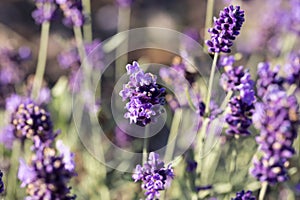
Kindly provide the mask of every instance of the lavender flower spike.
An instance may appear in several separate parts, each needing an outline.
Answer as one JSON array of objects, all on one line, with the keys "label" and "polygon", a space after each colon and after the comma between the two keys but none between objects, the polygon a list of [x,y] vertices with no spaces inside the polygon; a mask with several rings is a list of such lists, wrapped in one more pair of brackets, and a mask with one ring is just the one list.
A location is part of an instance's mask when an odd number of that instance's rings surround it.
[{"label": "lavender flower spike", "polygon": [[[18,175],[18,177],[22,183],[21,187],[27,187],[27,195],[26,200],[53,199],[69,200],[73,200],[77,197],[70,194],[70,188],[68,185],[68,183],[72,177],[76,175],[73,164],[74,162],[73,158],[73,154],[69,152],[69,150],[64,149],[59,152],[55,149],[51,147],[41,147],[31,159],[30,165],[28,165],[23,161],[21,159]],[[60,142],[58,142],[57,147],[61,146]]]},{"label": "lavender flower spike", "polygon": [[253,196],[252,195],[252,191],[247,191],[246,193],[243,189],[241,192],[237,192],[236,195],[236,197],[230,199],[233,200],[255,200],[257,199]]},{"label": "lavender flower spike", "polygon": [[123,101],[129,100],[125,107],[127,111],[123,117],[130,119],[130,123],[135,123],[141,126],[145,126],[151,122],[153,118],[151,117],[156,117],[161,113],[157,110],[157,106],[164,105],[165,101],[165,89],[158,86],[156,82],[156,76],[150,73],[144,73],[139,66],[137,62],[133,62],[133,64],[128,64],[126,67],[128,76],[130,74],[130,79],[128,83],[123,85],[123,90],[121,90],[119,94],[122,98]]},{"label": "lavender flower spike", "polygon": [[4,184],[2,180],[3,174],[1,170],[0,173],[0,194],[4,192]]},{"label": "lavender flower spike", "polygon": [[206,43],[208,47],[208,51],[211,53],[221,53],[219,52],[229,53],[231,52],[230,48],[233,44],[232,40],[235,40],[236,36],[238,36],[240,32],[239,32],[245,19],[244,16],[244,11],[239,8],[241,7],[237,6],[230,5],[229,7],[225,7],[223,11],[220,11],[219,18],[214,17],[214,27],[209,29],[208,31],[211,35],[211,39],[206,41]]},{"label": "lavender flower spike", "polygon": [[142,181],[142,183],[141,188],[145,190],[145,195],[147,196],[146,200],[153,200],[159,198],[160,194],[159,192],[160,190],[164,190],[171,185],[171,181],[174,177],[174,173],[173,170],[170,165],[166,167],[164,166],[164,162],[160,161],[159,159],[159,155],[153,152],[152,151],[149,155],[148,163],[147,161],[143,166],[139,165],[137,165],[134,173],[132,177],[136,183],[138,181]]}]

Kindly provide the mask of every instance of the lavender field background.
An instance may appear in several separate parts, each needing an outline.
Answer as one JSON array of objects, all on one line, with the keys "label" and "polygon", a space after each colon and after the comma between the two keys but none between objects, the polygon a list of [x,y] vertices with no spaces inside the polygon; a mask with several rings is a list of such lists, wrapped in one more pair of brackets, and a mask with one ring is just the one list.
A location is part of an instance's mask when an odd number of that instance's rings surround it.
[{"label": "lavender field background", "polygon": [[30,200],[132,200],[137,199],[186,200],[300,200],[300,140],[299,134],[300,70],[300,0],[163,0],[0,0],[0,198],[7,200],[23,199]]}]

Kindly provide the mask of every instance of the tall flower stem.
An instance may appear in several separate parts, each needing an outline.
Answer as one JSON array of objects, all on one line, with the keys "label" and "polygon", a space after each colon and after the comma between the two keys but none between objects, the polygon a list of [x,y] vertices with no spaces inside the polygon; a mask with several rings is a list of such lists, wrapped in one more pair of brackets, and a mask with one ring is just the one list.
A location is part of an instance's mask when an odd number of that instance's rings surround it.
[{"label": "tall flower stem", "polygon": [[10,161],[10,167],[8,175],[8,179],[9,183],[7,186],[7,199],[16,199],[17,178],[18,166],[19,162],[18,161],[20,157],[21,153],[20,154],[22,147],[21,142],[17,141],[14,141],[13,146],[12,153]]},{"label": "tall flower stem", "polygon": [[[175,147],[176,141],[176,137],[177,137],[180,124],[182,115],[182,110],[178,108],[177,110],[176,108],[174,115],[170,132],[168,139],[168,141],[165,156],[165,161],[168,162],[172,160],[173,155]],[[174,142],[171,141],[175,140],[174,141]]]},{"label": "tall flower stem", "polygon": [[215,73],[216,69],[216,67],[219,53],[215,53],[212,66],[209,80],[209,85],[206,98],[205,105],[206,105],[205,114],[208,114],[209,110],[209,107],[211,98],[213,83]]},{"label": "tall flower stem", "polygon": [[83,5],[84,13],[88,15],[88,23],[85,23],[83,27],[83,31],[84,39],[86,42],[91,42],[92,40],[92,21],[91,17],[92,19],[91,12],[91,4],[90,0],[83,0]]},{"label": "tall flower stem", "polygon": [[[128,48],[128,38],[126,38],[122,44],[116,49],[116,54],[117,56],[123,54],[121,53],[125,53],[125,54],[116,59],[116,64],[115,77],[116,82],[124,72],[125,74],[125,70],[124,66],[127,64],[128,60],[127,52]],[[130,27],[130,22],[131,8],[129,7],[122,7],[120,6],[118,12],[119,10],[118,17],[118,33],[128,30]]]},{"label": "tall flower stem", "polygon": [[212,26],[213,11],[214,7],[214,0],[207,0],[206,14],[205,23],[204,39],[204,41],[208,39],[209,38],[209,34],[207,30]]},{"label": "tall flower stem", "polygon": [[261,188],[259,195],[259,199],[257,200],[264,200],[264,199],[268,185],[268,183],[267,182],[263,182]]},{"label": "tall flower stem", "polygon": [[48,44],[49,38],[50,22],[47,21],[42,24],[41,32],[40,45],[38,59],[35,75],[33,84],[32,88],[32,92],[31,97],[34,99],[36,99],[41,88],[43,80],[45,69],[46,67],[47,51]]},{"label": "tall flower stem", "polygon": [[145,130],[144,138],[143,149],[143,166],[147,161],[147,157],[148,147],[149,139],[148,138],[150,129],[149,125],[146,125]]}]

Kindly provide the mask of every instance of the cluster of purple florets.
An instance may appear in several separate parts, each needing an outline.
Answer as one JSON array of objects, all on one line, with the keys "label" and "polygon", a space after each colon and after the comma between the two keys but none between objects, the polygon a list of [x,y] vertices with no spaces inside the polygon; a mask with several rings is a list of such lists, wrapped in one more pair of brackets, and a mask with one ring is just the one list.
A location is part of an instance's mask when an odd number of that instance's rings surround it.
[{"label": "cluster of purple florets", "polygon": [[32,16],[35,20],[37,24],[41,24],[45,22],[48,22],[54,19],[55,15],[58,11],[58,7],[63,13],[64,17],[63,22],[66,26],[71,27],[75,26],[76,27],[80,27],[84,24],[85,18],[82,11],[83,11],[82,2],[81,0],[35,0],[37,9],[33,11]]},{"label": "cluster of purple florets", "polygon": [[[75,169],[74,154],[70,152],[68,148],[60,141],[56,141],[56,149],[54,146],[55,140],[58,134],[59,133],[54,131],[51,119],[49,113],[39,105],[30,99],[15,95],[7,99],[7,111],[11,116],[10,125],[3,130],[1,136],[1,142],[6,143],[6,146],[11,147],[14,140],[18,140],[23,143],[25,140],[29,140],[33,142],[32,150],[33,154],[28,165],[21,158],[18,176],[22,183],[22,187],[27,187],[27,191],[28,197],[25,198],[30,200],[43,199],[61,199],[68,200],[75,199],[75,196],[70,195],[70,189],[68,185],[69,180],[75,175]],[[3,140],[4,134],[6,138]]]},{"label": "cluster of purple florets", "polygon": [[233,92],[234,96],[230,99],[229,104],[229,113],[227,114],[225,119],[229,127],[226,132],[228,135],[237,136],[235,137],[250,135],[249,129],[252,124],[252,117],[254,110],[254,104],[256,100],[255,96],[254,87],[254,82],[251,78],[249,71],[245,70],[243,66],[234,67],[230,57],[225,63],[228,65],[224,66],[224,72],[222,75],[220,84],[226,92]]},{"label": "cluster of purple florets", "polygon": [[126,105],[127,112],[124,114],[125,118],[129,119],[130,123],[134,123],[141,126],[145,126],[151,122],[155,116],[160,115],[159,106],[165,104],[165,89],[158,86],[156,82],[156,76],[150,73],[144,73],[142,69],[139,66],[137,62],[133,62],[133,64],[128,64],[126,67],[128,76],[130,74],[130,79],[128,83],[123,85],[123,90],[119,91],[123,101],[130,100]]},{"label": "cluster of purple florets", "polygon": [[72,200],[76,198],[76,196],[70,194],[70,189],[67,185],[71,178],[76,175],[75,171],[74,154],[69,151],[69,149],[62,144],[60,140],[56,142],[56,148],[43,146],[37,150],[35,154],[32,157],[29,165],[26,164],[24,160],[20,160],[20,165],[18,174],[18,178],[22,181],[21,187],[27,187],[27,193],[29,196],[25,198],[31,200],[42,199],[53,199]]},{"label": "cluster of purple florets", "polygon": [[260,146],[260,150],[263,152],[263,156],[259,159],[254,159],[254,166],[251,171],[252,175],[261,181],[265,181],[274,184],[278,182],[282,182],[288,180],[287,168],[289,165],[288,159],[292,157],[295,153],[293,146],[293,142],[297,136],[297,130],[299,123],[299,106],[296,98],[292,95],[288,96],[286,92],[280,89],[275,85],[271,85],[268,89],[262,103],[258,103],[256,106],[256,114],[257,121],[255,122],[256,128],[260,129],[260,134],[256,139]]},{"label": "cluster of purple florets", "polygon": [[208,31],[211,35],[211,39],[206,41],[206,43],[208,47],[208,51],[212,53],[218,53],[222,52],[227,53],[231,52],[230,48],[233,44],[232,40],[235,40],[236,36],[239,35],[241,27],[245,20],[244,15],[244,11],[239,8],[241,7],[237,6],[230,5],[229,7],[225,7],[224,10],[220,11],[219,18],[214,17],[214,27],[209,29]]},{"label": "cluster of purple florets", "polygon": [[143,166],[139,165],[137,165],[133,175],[132,177],[136,183],[138,181],[142,181],[142,183],[141,187],[145,190],[145,195],[147,196],[147,200],[151,200],[158,199],[160,196],[160,191],[165,189],[170,186],[171,182],[171,181],[174,177],[174,173],[172,168],[169,164],[166,168],[164,162],[159,160],[159,155],[153,152],[152,151],[149,155],[148,163],[147,161]]}]

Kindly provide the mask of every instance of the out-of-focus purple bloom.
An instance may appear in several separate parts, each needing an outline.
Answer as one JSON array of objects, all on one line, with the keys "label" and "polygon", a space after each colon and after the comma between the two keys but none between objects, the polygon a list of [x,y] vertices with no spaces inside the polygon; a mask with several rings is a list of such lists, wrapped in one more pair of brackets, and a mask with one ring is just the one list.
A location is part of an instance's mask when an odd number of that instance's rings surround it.
[{"label": "out-of-focus purple bloom", "polygon": [[26,62],[30,59],[30,53],[26,55],[22,53],[22,49],[27,47],[22,47],[16,50],[5,48],[0,48],[0,107],[4,107],[5,103],[5,99],[15,92],[15,85],[21,83],[23,80],[25,75],[24,70]]},{"label": "out-of-focus purple bloom", "polygon": [[22,101],[22,97],[18,95],[14,94],[10,96],[11,97],[6,98],[6,107],[5,107],[7,112],[10,113],[14,112]]},{"label": "out-of-focus purple bloom", "polygon": [[290,11],[288,12],[287,10],[287,15],[289,19],[289,23],[286,24],[289,26],[289,29],[296,33],[299,37],[300,33],[300,1],[296,0],[289,0],[290,7]]},{"label": "out-of-focus purple bloom", "polygon": [[[83,77],[82,73],[79,70],[81,66],[81,62],[79,54],[77,48],[72,48],[66,51],[65,51],[58,55],[57,59],[59,64],[62,69],[68,69],[70,70],[69,81],[69,86],[70,90],[74,92],[79,92]],[[84,46],[85,48],[85,52],[88,57],[88,63],[95,69],[102,69],[103,65],[103,64],[102,60],[104,55],[100,46],[99,48],[100,42],[99,40],[95,40],[90,43],[86,43]]]},{"label": "out-of-focus purple bloom", "polygon": [[132,178],[133,178],[135,182],[142,181],[142,183],[141,188],[145,190],[145,195],[147,196],[147,200],[152,200],[156,199],[160,197],[160,195],[159,191],[164,190],[171,185],[171,181],[174,177],[174,173],[172,168],[171,165],[165,167],[164,162],[163,162],[159,160],[159,155],[153,152],[152,151],[149,155],[148,163],[147,161],[143,166],[139,165],[137,165],[133,175]]},{"label": "out-of-focus purple bloom", "polygon": [[76,27],[80,27],[84,24],[85,18],[83,14],[82,0],[56,0],[56,3],[61,7],[59,8],[63,11],[64,17],[63,22],[66,26],[71,27],[75,26]]},{"label": "out-of-focus purple bloom", "polygon": [[288,96],[285,91],[281,90],[280,88],[273,85],[272,87],[268,87],[268,89],[262,103],[257,106],[259,119],[255,124],[256,128],[260,130],[260,134],[256,139],[260,146],[260,149],[264,155],[260,160],[255,159],[253,168],[251,171],[252,175],[261,181],[267,181],[272,184],[273,184],[287,180],[288,176],[286,167],[289,165],[288,159],[292,157],[295,153],[293,146],[293,142],[297,136],[297,129],[299,125],[299,106],[295,97],[296,96]]},{"label": "out-of-focus purple bloom", "polygon": [[0,171],[0,193],[3,193],[4,191],[4,184],[2,179],[3,175],[2,171]]},{"label": "out-of-focus purple bloom", "polygon": [[126,133],[126,128],[127,124],[124,123],[120,124],[120,128],[119,126],[116,126],[114,133],[115,133],[114,136],[115,134],[114,141],[117,143],[115,144],[123,148],[126,147],[128,147],[134,139],[135,138],[131,136]]},{"label": "out-of-focus purple bloom", "polygon": [[69,163],[74,163],[72,154],[67,150],[63,149],[57,156],[58,152],[54,148],[48,147],[42,147],[35,152],[36,153],[31,159],[30,165],[25,164],[25,162],[21,160],[18,175],[18,177],[22,183],[22,187],[27,187],[27,192],[28,196],[25,198],[30,200],[43,199],[57,199],[72,200],[76,198],[76,196],[70,194],[70,188],[68,184],[71,178],[76,175],[74,170],[74,166],[70,167]]},{"label": "out-of-focus purple bloom", "polygon": [[144,126],[150,123],[155,115],[156,118],[160,113],[157,106],[164,105],[165,101],[165,89],[158,86],[156,82],[156,76],[150,73],[145,73],[140,68],[137,62],[133,62],[133,64],[128,64],[126,67],[127,71],[130,76],[130,79],[128,83],[123,85],[123,90],[121,90],[119,94],[122,98],[123,101],[130,100],[126,105],[127,112],[125,113],[124,117],[129,119],[131,123],[136,123],[137,125]]},{"label": "out-of-focus purple bloom", "polygon": [[52,20],[54,16],[54,12],[56,11],[57,7],[57,6],[54,1],[55,0],[42,0],[44,1],[39,0],[35,0],[36,5],[36,9],[32,12],[32,16],[37,24],[41,24],[45,22],[48,22]]},{"label": "out-of-focus purple bloom", "polygon": [[286,79],[289,84],[296,84],[299,88],[300,86],[300,51],[296,52],[292,52],[289,57],[288,63],[285,66],[285,70],[287,77]]},{"label": "out-of-focus purple bloom", "polygon": [[65,146],[61,140],[58,140],[56,143],[56,148],[59,152],[60,156],[64,158],[62,160],[65,166],[65,170],[66,169],[70,171],[74,171],[75,170],[74,153],[70,152],[70,149],[66,146]]},{"label": "out-of-focus purple bloom", "polygon": [[276,66],[272,71],[270,64],[267,62],[263,63],[259,63],[257,72],[258,74],[258,78],[256,86],[257,86],[257,90],[258,96],[263,98],[264,97],[269,86],[274,85],[276,85],[281,88],[284,82],[284,78],[279,76],[279,74],[278,74],[280,69],[279,66]]},{"label": "out-of-focus purple bloom", "polygon": [[218,53],[222,52],[227,53],[231,52],[230,48],[233,44],[232,40],[235,40],[236,36],[238,36],[240,32],[241,27],[245,20],[244,15],[244,11],[239,8],[241,7],[237,6],[230,5],[229,7],[225,7],[223,11],[220,11],[219,18],[214,17],[214,28],[210,28],[208,31],[211,35],[211,39],[206,41],[206,43],[208,47],[208,51],[212,53]]},{"label": "out-of-focus purple bloom", "polygon": [[243,189],[241,192],[237,192],[236,195],[236,197],[230,199],[233,200],[256,200],[255,196],[252,195],[252,191],[247,191],[246,193]]},{"label": "out-of-focus purple bloom", "polygon": [[116,0],[117,5],[120,7],[130,7],[133,2],[133,0]]},{"label": "out-of-focus purple bloom", "polygon": [[219,58],[218,64],[219,68],[222,68],[228,66],[232,66],[234,64],[235,60],[234,56],[220,56],[220,60]]},{"label": "out-of-focus purple bloom", "polygon": [[288,173],[286,167],[284,166],[288,164],[281,159],[276,159],[272,157],[271,158],[267,157],[263,157],[259,159],[255,158],[254,158],[253,162],[254,166],[253,167],[250,171],[251,174],[255,177],[261,182],[267,182],[272,185],[273,185],[279,182],[283,182],[287,180],[288,178]]},{"label": "out-of-focus purple bloom", "polygon": [[187,51],[196,50],[196,48],[199,44],[200,39],[200,35],[199,30],[198,30],[194,28],[190,28],[186,29],[183,33],[189,38],[183,38],[182,43],[182,44]]},{"label": "out-of-focus purple bloom", "polygon": [[15,139],[14,132],[14,127],[12,125],[8,125],[6,126],[0,130],[0,143],[4,145],[7,149],[12,149],[13,143],[16,138]]},{"label": "out-of-focus purple bloom", "polygon": [[27,138],[32,139],[34,143],[35,148],[39,148],[39,143],[41,142],[45,144],[47,143],[51,143],[54,138],[56,137],[57,133],[53,132],[52,122],[50,118],[50,114],[31,100],[30,99],[26,99],[19,104],[16,109],[11,115],[11,123],[14,128],[13,132],[15,137],[21,140],[25,140]]}]

